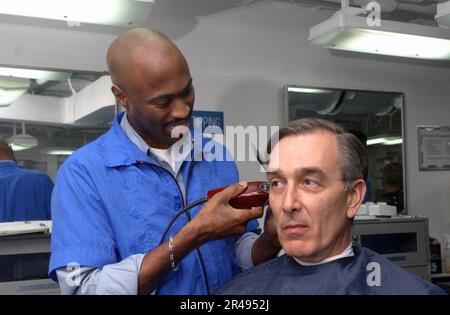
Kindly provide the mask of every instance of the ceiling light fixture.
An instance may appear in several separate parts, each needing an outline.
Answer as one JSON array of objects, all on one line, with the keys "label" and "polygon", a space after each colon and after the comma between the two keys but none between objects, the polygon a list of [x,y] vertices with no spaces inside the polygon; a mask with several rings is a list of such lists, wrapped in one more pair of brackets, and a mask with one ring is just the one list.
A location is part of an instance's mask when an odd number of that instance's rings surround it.
[{"label": "ceiling light fixture", "polygon": [[22,121],[22,133],[18,135],[16,133],[16,126],[17,125],[13,124],[13,136],[5,140],[7,141],[7,142],[11,147],[13,151],[18,151],[22,150],[29,149],[38,145],[38,142],[36,138],[30,135],[26,134],[25,125],[24,121],[23,123]]},{"label": "ceiling light fixture", "polygon": [[320,94],[323,93],[331,93],[335,91],[322,89],[312,88],[308,88],[292,87],[288,87],[288,92],[308,93]]},{"label": "ceiling light fixture", "polygon": [[20,96],[26,92],[29,87],[31,82],[27,79],[17,78],[4,77],[0,76],[0,107],[8,106],[16,100]]},{"label": "ceiling light fixture", "polygon": [[403,142],[402,138],[396,138],[389,140],[383,143],[383,145],[391,145],[402,144]]},{"label": "ceiling light fixture", "polygon": [[78,25],[81,23],[98,24],[116,26],[135,26],[144,23],[147,19],[155,0],[41,0],[37,1],[23,0],[16,0],[12,1],[0,1],[0,14],[14,15],[27,17],[66,21],[71,26]]},{"label": "ceiling light fixture", "polygon": [[50,155],[64,155],[68,156],[72,154],[74,151],[74,149],[62,147],[47,147],[46,149],[42,150],[42,153]]},{"label": "ceiling light fixture", "polygon": [[379,144],[386,142],[388,139],[385,137],[375,137],[377,138],[372,138],[367,140],[366,144],[368,145],[372,145]]},{"label": "ceiling light fixture", "polygon": [[70,77],[73,73],[65,72],[60,72],[44,70],[29,69],[21,68],[4,67],[0,67],[0,76],[6,77],[21,78],[31,79],[44,80],[54,80],[56,81],[65,80]]},{"label": "ceiling light fixture", "polygon": [[315,26],[310,29],[308,41],[312,44],[321,46],[332,49],[374,54],[435,60],[450,60],[450,30],[448,29],[386,20],[381,20],[380,26],[369,26],[368,18],[364,16],[354,15],[348,14],[341,10],[328,20],[321,23]]},{"label": "ceiling light fixture", "polygon": [[387,136],[386,134],[385,136],[381,136],[373,137],[369,138],[366,143],[368,146],[371,145],[379,144],[388,145],[393,145],[400,144],[403,142],[401,137]]}]

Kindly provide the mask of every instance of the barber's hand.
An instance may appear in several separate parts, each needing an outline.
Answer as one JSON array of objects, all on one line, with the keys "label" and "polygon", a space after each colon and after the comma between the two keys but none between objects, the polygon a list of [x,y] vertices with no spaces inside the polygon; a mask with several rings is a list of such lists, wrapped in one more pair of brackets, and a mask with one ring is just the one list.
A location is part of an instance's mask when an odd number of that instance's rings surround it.
[{"label": "barber's hand", "polygon": [[246,229],[246,225],[248,221],[263,216],[263,207],[257,207],[250,209],[236,209],[229,205],[229,201],[236,196],[237,196],[247,188],[247,182],[242,182],[230,186],[216,194],[206,203],[197,215],[192,222],[195,226],[200,239],[204,241],[219,239],[230,236],[243,234]]},{"label": "barber's hand", "polygon": [[264,231],[260,236],[255,242],[252,249],[252,260],[254,265],[258,264],[273,258],[278,254],[281,249],[281,245],[278,238],[274,218],[272,211],[269,206],[266,212],[266,215],[264,223]]},{"label": "barber's hand", "polygon": [[269,205],[266,211],[266,214],[264,222],[264,228],[263,232],[261,236],[262,237],[267,241],[271,243],[275,246],[279,246],[281,249],[281,246],[279,242],[275,223],[273,214],[271,209]]}]

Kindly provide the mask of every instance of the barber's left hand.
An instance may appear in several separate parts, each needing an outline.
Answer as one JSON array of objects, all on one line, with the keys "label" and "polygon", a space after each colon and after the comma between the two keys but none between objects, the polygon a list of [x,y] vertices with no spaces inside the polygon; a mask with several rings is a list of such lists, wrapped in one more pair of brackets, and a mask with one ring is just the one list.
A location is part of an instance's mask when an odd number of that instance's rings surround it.
[{"label": "barber's left hand", "polygon": [[261,236],[267,241],[271,242],[273,245],[278,246],[281,248],[281,246],[279,242],[274,218],[271,208],[269,206],[266,211],[266,213],[264,221],[264,228],[263,232]]}]

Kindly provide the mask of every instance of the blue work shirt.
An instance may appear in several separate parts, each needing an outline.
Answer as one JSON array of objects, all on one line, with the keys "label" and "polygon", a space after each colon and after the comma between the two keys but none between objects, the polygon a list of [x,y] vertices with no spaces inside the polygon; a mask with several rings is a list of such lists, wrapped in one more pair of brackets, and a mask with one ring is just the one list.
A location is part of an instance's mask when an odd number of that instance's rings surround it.
[{"label": "blue work shirt", "polygon": [[0,161],[0,222],[22,221],[41,220],[50,220],[50,205],[51,195],[53,187],[53,183],[49,176],[41,172],[22,168],[13,161]]},{"label": "blue work shirt", "polygon": [[[119,125],[124,114],[119,114],[114,120],[112,128],[104,135],[75,152],[63,165],[59,171],[52,200],[53,229],[51,246],[52,250],[49,270],[51,278],[56,279],[55,270],[71,263],[98,268],[118,262],[131,255],[148,252],[159,246],[159,240],[173,215],[185,206],[205,196],[209,190],[238,182],[238,173],[236,165],[233,161],[184,161],[182,168],[187,200],[183,200],[182,194],[176,180],[171,173],[160,166],[131,142]],[[234,247],[237,237],[231,237],[226,239],[207,242],[200,247],[207,272],[210,290],[213,292],[240,271],[236,262]],[[199,258],[196,251],[192,251],[179,262],[177,271],[168,273],[157,288],[157,294],[206,294],[206,289]],[[174,235],[188,222],[187,216],[181,216],[172,226],[167,237]],[[211,153],[198,148],[193,150],[193,154],[201,153],[205,156]],[[195,217],[202,205],[190,210],[191,217]],[[248,224],[248,231],[257,228],[256,220]],[[205,144],[210,139],[203,139]]]}]

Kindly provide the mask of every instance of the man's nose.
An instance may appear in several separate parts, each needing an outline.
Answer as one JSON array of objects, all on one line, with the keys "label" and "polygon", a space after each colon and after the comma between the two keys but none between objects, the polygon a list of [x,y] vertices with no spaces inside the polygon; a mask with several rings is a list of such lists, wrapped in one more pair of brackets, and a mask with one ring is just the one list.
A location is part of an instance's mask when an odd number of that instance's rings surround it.
[{"label": "man's nose", "polygon": [[291,212],[299,209],[300,208],[299,203],[299,197],[298,192],[295,186],[293,185],[287,185],[286,191],[285,192],[283,196],[283,211],[287,212]]},{"label": "man's nose", "polygon": [[171,116],[174,118],[178,118],[183,119],[187,117],[191,109],[188,103],[181,98],[179,97],[174,99],[171,105]]}]

